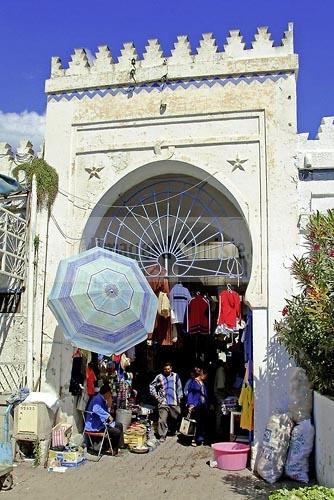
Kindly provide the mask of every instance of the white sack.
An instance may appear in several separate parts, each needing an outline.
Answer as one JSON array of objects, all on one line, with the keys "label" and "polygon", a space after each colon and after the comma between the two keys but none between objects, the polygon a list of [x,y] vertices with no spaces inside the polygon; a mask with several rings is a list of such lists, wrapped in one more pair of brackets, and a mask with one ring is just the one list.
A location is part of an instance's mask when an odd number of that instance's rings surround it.
[{"label": "white sack", "polygon": [[257,464],[257,471],[261,477],[271,484],[275,483],[283,474],[284,466],[289,445],[290,437],[293,426],[293,422],[288,414],[273,414],[268,421],[264,434],[262,446],[259,453],[259,458]]},{"label": "white sack", "polygon": [[291,479],[306,483],[310,482],[308,474],[309,470],[309,457],[312,452],[315,432],[310,420],[310,419],[303,421],[296,425],[292,431],[287,459],[285,467],[285,474]]}]

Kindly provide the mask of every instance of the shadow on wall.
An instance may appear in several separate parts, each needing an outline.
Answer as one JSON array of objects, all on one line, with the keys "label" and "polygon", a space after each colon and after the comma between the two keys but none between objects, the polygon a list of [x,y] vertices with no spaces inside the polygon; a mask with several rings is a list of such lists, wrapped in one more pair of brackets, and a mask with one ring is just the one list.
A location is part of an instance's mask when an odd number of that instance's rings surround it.
[{"label": "shadow on wall", "polygon": [[[269,341],[265,358],[263,360],[264,369],[260,369],[259,373],[259,377],[254,377],[254,384],[256,392],[256,404],[260,404],[260,408],[263,408],[263,413],[257,415],[257,427],[255,437],[255,441],[259,446],[255,460],[255,469],[256,469],[263,438],[264,431],[269,417],[276,411],[280,413],[288,411],[288,397],[289,375],[290,368],[294,366],[292,361],[285,349],[278,341],[277,337],[273,336]],[[268,414],[266,406],[261,405],[261,396],[262,392],[264,396],[269,398],[269,403]]]},{"label": "shadow on wall", "polygon": [[[45,383],[59,395],[62,411],[69,416],[73,416],[75,427],[79,429],[82,427],[82,416],[75,408],[76,398],[69,393],[69,388],[71,376],[73,347],[65,340],[62,331],[58,325],[55,331],[53,340],[48,341],[52,344],[45,373]],[[42,383],[42,390],[43,388],[43,381]],[[45,345],[43,347],[45,350]]]},{"label": "shadow on wall", "polygon": [[289,385],[290,369],[294,364],[292,359],[288,354],[284,346],[281,345],[278,340],[276,334],[269,342],[267,350],[267,364],[269,376],[271,403],[271,413],[275,410],[282,412],[286,412],[288,408],[288,389]]},{"label": "shadow on wall", "polygon": [[0,317],[0,357],[1,355],[9,333],[10,328],[14,320],[14,315],[12,314],[1,314]]}]

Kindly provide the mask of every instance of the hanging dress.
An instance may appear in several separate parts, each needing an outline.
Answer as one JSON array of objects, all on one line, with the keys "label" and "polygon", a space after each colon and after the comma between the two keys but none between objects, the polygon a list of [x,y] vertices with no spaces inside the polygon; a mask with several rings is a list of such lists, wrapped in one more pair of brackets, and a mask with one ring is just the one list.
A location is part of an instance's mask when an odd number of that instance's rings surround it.
[{"label": "hanging dress", "polygon": [[[157,313],[157,315],[154,330],[152,333],[148,334],[148,338],[156,342],[160,345],[173,345],[172,339],[172,335],[171,318],[162,316]],[[150,267],[146,269],[148,275],[147,279],[152,289],[158,298],[160,292],[166,293],[168,295],[170,290],[169,287],[169,283],[167,278],[165,269],[156,265]]]},{"label": "hanging dress", "polygon": [[233,329],[236,328],[237,322],[240,318],[241,311],[240,302],[240,297],[238,293],[234,291],[230,290],[223,290],[219,295],[219,311],[217,325],[225,325],[228,327]]}]

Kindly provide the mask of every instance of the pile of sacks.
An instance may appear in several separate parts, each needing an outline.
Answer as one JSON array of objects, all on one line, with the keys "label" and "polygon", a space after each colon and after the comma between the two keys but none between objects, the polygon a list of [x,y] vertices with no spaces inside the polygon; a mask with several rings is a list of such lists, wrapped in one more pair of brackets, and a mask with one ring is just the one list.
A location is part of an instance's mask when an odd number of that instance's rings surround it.
[{"label": "pile of sacks", "polygon": [[263,443],[257,462],[257,471],[261,477],[270,483],[276,482],[283,474],[292,479],[305,483],[309,483],[309,458],[313,448],[315,431],[311,422],[312,402],[312,389],[304,370],[300,368],[292,369],[289,385],[289,400],[288,413],[274,414],[270,417],[264,434]]}]

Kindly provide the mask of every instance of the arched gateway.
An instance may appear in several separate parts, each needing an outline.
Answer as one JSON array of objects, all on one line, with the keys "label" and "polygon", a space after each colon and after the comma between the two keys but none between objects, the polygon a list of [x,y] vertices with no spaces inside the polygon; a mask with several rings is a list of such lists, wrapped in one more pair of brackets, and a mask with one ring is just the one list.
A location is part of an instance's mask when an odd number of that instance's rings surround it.
[{"label": "arched gateway", "polygon": [[76,49],[68,69],[63,68],[58,57],[52,60],[51,78],[46,82],[47,105],[45,158],[59,171],[60,191],[49,222],[40,222],[41,253],[46,257],[46,265],[38,270],[42,284],[47,270],[45,287],[38,290],[35,320],[35,332],[43,331],[42,338],[34,338],[37,375],[41,359],[42,384],[47,384],[61,392],[63,406],[70,413],[72,404],[68,394],[71,347],[65,344],[50,312],[42,306],[53,281],[59,260],[96,244],[108,247],[137,259],[145,273],[152,266],[163,267],[171,280],[199,281],[206,286],[221,286],[229,280],[244,293],[244,302],[253,310],[255,418],[255,444],[259,439],[269,412],[284,403],[287,363],[273,340],[273,324],[291,287],[290,275],[286,265],[298,242],[295,157],[296,143],[296,80],[298,61],[293,49],[293,32],[290,24],[280,46],[274,48],[266,28],[259,28],[251,49],[245,49],[239,31],[231,31],[221,53],[211,34],[204,35],[196,52],[192,53],[187,37],[179,37],[170,57],[165,59],[156,40],[150,40],[143,58],[139,58],[132,44],[125,44],[118,62],[114,62],[108,47],[100,47],[93,62],[89,62],[84,49]]}]

